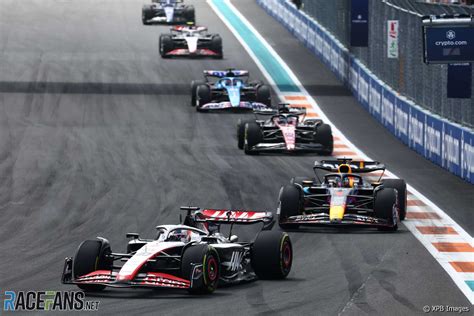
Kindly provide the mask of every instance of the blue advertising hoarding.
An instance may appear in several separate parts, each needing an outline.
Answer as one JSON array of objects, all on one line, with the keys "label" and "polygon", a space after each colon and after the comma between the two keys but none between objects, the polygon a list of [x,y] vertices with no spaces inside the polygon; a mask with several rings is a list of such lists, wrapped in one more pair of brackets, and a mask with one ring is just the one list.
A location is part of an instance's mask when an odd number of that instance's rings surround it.
[{"label": "blue advertising hoarding", "polygon": [[404,143],[408,145],[409,141],[408,139],[409,133],[408,134],[409,129],[409,125],[410,105],[405,101],[401,99],[396,99],[396,105],[394,111],[394,132],[397,137]]},{"label": "blue advertising hoarding", "polygon": [[368,27],[369,19],[369,11],[368,0],[351,0],[351,35],[350,42],[351,46],[356,47],[368,47],[369,29],[369,25]]},{"label": "blue advertising hoarding", "polygon": [[425,133],[424,139],[425,143],[425,157],[441,166],[442,163],[442,138],[443,122],[440,120],[431,116],[426,116]]},{"label": "blue advertising hoarding", "polygon": [[463,132],[462,142],[461,155],[461,172],[462,172],[461,176],[468,181],[474,184],[474,134],[464,131]]},{"label": "blue advertising hoarding", "polygon": [[424,59],[425,63],[445,63],[468,62],[474,62],[474,26],[424,26],[424,46],[425,50],[424,55]]},{"label": "blue advertising hoarding", "polygon": [[458,127],[444,121],[444,125],[442,137],[442,166],[457,175],[461,175],[461,146],[462,130]]}]

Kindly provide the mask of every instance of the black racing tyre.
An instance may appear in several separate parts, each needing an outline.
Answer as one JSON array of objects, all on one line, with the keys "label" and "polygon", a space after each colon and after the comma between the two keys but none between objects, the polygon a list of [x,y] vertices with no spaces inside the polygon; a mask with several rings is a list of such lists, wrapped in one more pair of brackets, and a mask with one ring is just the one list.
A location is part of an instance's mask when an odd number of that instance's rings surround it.
[{"label": "black racing tyre", "polygon": [[269,107],[271,107],[271,95],[270,88],[266,85],[261,85],[257,87],[256,92],[256,102],[262,103],[268,106]]},{"label": "black racing tyre", "polygon": [[142,21],[143,25],[148,25],[152,24],[148,22],[147,21],[153,18],[153,10],[151,5],[147,4],[144,4],[142,8]]},{"label": "black racing tyre", "polygon": [[237,134],[238,148],[240,149],[244,149],[245,137],[245,127],[247,123],[251,123],[255,121],[253,120],[245,120],[239,119],[237,125]]},{"label": "black racing tyre", "polygon": [[301,192],[295,185],[285,185],[281,190],[279,198],[279,217],[278,215],[279,226],[283,229],[295,229],[300,226],[297,224],[285,224],[283,223],[288,217],[300,215],[303,200]]},{"label": "black racing tyre", "polygon": [[396,205],[397,197],[395,189],[389,188],[383,188],[375,193],[374,205],[374,209],[375,217],[387,220],[387,221],[392,223],[392,227],[382,227],[378,230],[389,231],[397,231],[398,227],[396,220],[396,218],[394,218],[393,209]]},{"label": "black racing tyre", "polygon": [[184,8],[183,15],[187,22],[195,23],[195,10],[194,6],[190,5],[189,5]]},{"label": "black racing tyre", "polygon": [[330,155],[332,154],[334,145],[331,126],[323,123],[324,124],[316,125],[313,140],[316,143],[323,145],[323,146],[324,147],[320,154],[326,155]]},{"label": "black racing tyre", "polygon": [[197,102],[197,90],[198,86],[207,84],[204,81],[200,80],[193,80],[191,83],[191,106],[196,106]]},{"label": "black racing tyre", "polygon": [[202,106],[211,102],[212,101],[211,88],[207,85],[201,85],[197,87],[197,105],[196,109],[199,110]]},{"label": "black racing tyre", "polygon": [[293,257],[293,253],[291,241],[289,236],[287,233],[273,230],[274,231],[262,231],[258,234],[254,243],[251,249],[251,264],[256,275],[261,279],[283,279],[287,277],[291,269]]},{"label": "black racing tyre", "polygon": [[397,190],[399,213],[400,220],[405,220],[406,215],[407,201],[407,189],[406,182],[402,179],[384,179],[382,182],[385,188],[392,188]]},{"label": "black racing tyre", "polygon": [[249,155],[256,154],[259,152],[252,151],[251,148],[256,145],[262,142],[263,138],[263,136],[261,128],[257,123],[252,121],[245,124],[244,141],[244,152]]},{"label": "black racing tyre", "polygon": [[160,54],[162,58],[169,58],[170,56],[166,54],[173,50],[174,47],[171,35],[167,34],[161,34],[159,38],[159,48]]},{"label": "black racing tyre", "polygon": [[[181,275],[184,279],[192,281],[192,287],[188,291],[193,294],[209,294],[215,291],[218,285],[220,274],[220,260],[217,251],[212,247],[206,244],[200,244],[196,245],[193,245],[185,249],[182,256],[181,267]],[[193,273],[195,265],[202,265],[202,272],[197,274],[199,275],[193,279]]]},{"label": "black racing tyre", "polygon": [[[74,279],[78,277],[83,276],[97,270],[112,270],[112,260],[107,258],[106,255],[111,253],[110,246],[101,240],[95,239],[97,240],[87,240],[81,243],[74,257],[73,266],[73,277]],[[78,284],[79,288],[85,291],[101,291],[106,287],[105,285],[85,284]]]},{"label": "black racing tyre", "polygon": [[211,39],[211,50],[218,54],[214,57],[217,59],[222,59],[223,57],[223,53],[222,40],[221,36],[216,34],[217,35],[213,35]]}]

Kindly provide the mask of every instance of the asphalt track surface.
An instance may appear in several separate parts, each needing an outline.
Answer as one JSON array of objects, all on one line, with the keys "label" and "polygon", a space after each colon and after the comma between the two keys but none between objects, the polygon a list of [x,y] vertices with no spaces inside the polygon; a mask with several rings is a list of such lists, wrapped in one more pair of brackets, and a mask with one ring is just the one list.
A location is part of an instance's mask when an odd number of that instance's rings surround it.
[{"label": "asphalt track surface", "polygon": [[[140,232],[144,236],[153,236],[156,224],[177,223],[180,205],[196,205],[204,207],[275,210],[279,188],[295,175],[309,175],[316,156],[245,156],[235,145],[235,123],[241,114],[198,114],[189,104],[189,82],[202,75],[202,69],[232,67],[249,69],[254,78],[264,78],[253,61],[204,1],[195,1],[197,17],[224,38],[225,59],[221,61],[198,59],[161,60],[157,52],[157,37],[167,27],[144,27],[140,20],[141,1],[99,0],[1,0],[0,5],[0,226],[0,290],[73,290],[59,282],[64,257],[72,255],[80,241],[100,235],[109,238],[114,251],[125,251],[125,232]],[[211,296],[197,297],[178,291],[111,289],[87,298],[100,301],[100,314],[186,314],[235,315],[265,313],[274,315],[283,314],[417,314],[426,305],[471,306],[444,271],[403,225],[397,233],[389,234],[375,231],[318,229],[291,233],[295,254],[292,272],[286,281],[261,281],[220,289]],[[472,235],[472,219],[467,212],[472,209],[472,187],[407,150],[362,110],[326,69],[251,0],[233,1],[263,35],[267,37],[304,83],[330,117],[353,142],[373,158],[382,160],[440,206]],[[343,119],[338,112],[347,111]]]}]

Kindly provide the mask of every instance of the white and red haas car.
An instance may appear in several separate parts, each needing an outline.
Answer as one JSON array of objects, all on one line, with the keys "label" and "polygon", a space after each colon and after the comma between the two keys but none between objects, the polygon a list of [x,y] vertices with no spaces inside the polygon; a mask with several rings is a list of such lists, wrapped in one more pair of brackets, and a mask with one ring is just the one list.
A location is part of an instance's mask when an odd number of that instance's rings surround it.
[{"label": "white and red haas car", "polygon": [[[323,123],[320,119],[305,119],[306,112],[306,108],[290,108],[285,104],[280,104],[278,109],[267,109],[255,110],[256,120],[239,120],[237,127],[237,134],[238,148],[244,150],[246,154],[257,154],[261,152],[283,152],[287,153],[296,152],[315,152],[326,155],[332,154],[333,148],[333,139],[331,126]],[[270,116],[270,119],[261,119],[261,116]]]},{"label": "white and red haas car", "polygon": [[[129,240],[126,253],[113,253],[108,240],[100,237],[82,242],[73,257],[66,258],[62,275],[62,283],[76,285],[84,291],[100,291],[107,287],[130,287],[186,289],[192,293],[212,293],[219,284],[230,284],[257,279],[284,279],[290,271],[292,263],[292,246],[289,236],[283,232],[270,230],[274,223],[272,213],[264,212],[200,209],[196,207],[181,207],[188,212],[182,224],[157,226],[157,236],[153,239],[141,239],[138,234],[131,233],[127,234]],[[233,225],[243,225],[260,223],[264,226],[253,241],[240,241],[237,235],[231,235]],[[229,236],[225,236],[219,231],[222,224],[231,224]],[[115,263],[126,262],[120,266]]]},{"label": "white and red haas car", "polygon": [[159,40],[159,51],[162,58],[179,57],[210,57],[218,59],[222,59],[223,57],[222,38],[217,34],[212,34],[207,32],[207,27],[190,25],[188,26],[176,26],[171,28],[171,33],[167,34],[161,34]]}]

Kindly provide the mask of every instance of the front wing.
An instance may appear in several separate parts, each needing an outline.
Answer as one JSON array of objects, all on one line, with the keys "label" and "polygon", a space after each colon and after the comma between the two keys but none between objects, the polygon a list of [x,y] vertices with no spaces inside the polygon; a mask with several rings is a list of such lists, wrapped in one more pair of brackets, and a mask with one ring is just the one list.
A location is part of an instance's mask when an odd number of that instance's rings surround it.
[{"label": "front wing", "polygon": [[293,152],[318,152],[323,150],[325,148],[321,144],[311,143],[295,143],[295,147],[292,149],[288,149],[286,143],[283,142],[279,143],[267,143],[263,142],[256,145],[251,148],[250,147],[250,151],[259,152],[272,152],[279,153],[284,152],[288,153]]},{"label": "front wing", "polygon": [[192,56],[209,56],[211,57],[220,55],[220,53],[206,48],[200,48],[193,52],[190,52],[189,49],[183,48],[178,48],[170,51],[165,54],[167,56],[187,57]]},{"label": "front wing", "polygon": [[224,110],[233,110],[231,109],[238,110],[257,110],[261,109],[268,108],[266,104],[256,102],[252,102],[244,101],[240,102],[238,106],[233,106],[230,101],[227,101],[223,102],[214,102],[208,103],[198,107],[200,111]]},{"label": "front wing", "polygon": [[[192,287],[192,280],[183,279],[170,274],[155,272],[139,273],[132,281],[123,281],[117,280],[117,276],[118,272],[111,270],[97,270],[83,276],[73,278],[72,273],[72,258],[66,258],[61,280],[63,284],[88,285],[101,285],[118,288],[137,287],[167,288],[188,289]],[[198,278],[200,273],[202,273],[202,265],[195,265],[192,279]]]},{"label": "front wing", "polygon": [[369,227],[393,227],[393,223],[385,219],[378,218],[369,216],[352,214],[347,214],[340,220],[330,220],[329,214],[325,213],[318,213],[320,214],[298,215],[289,217],[283,220],[280,220],[279,224],[290,224],[324,226],[344,226],[357,225]]}]

